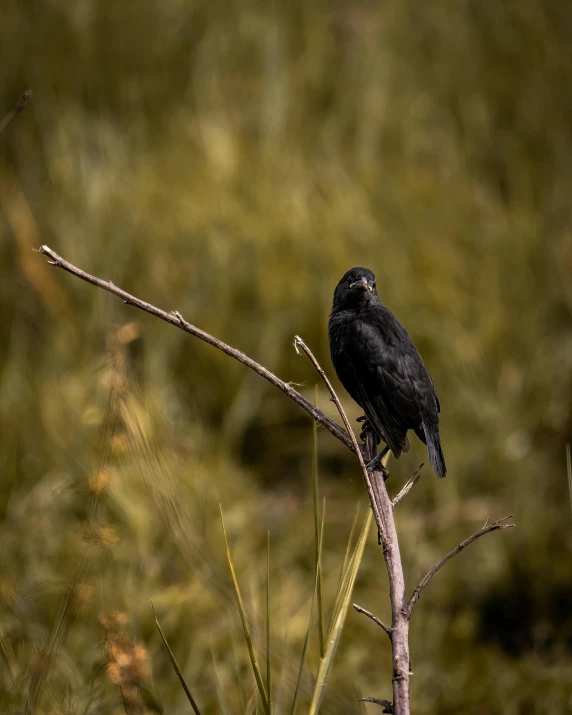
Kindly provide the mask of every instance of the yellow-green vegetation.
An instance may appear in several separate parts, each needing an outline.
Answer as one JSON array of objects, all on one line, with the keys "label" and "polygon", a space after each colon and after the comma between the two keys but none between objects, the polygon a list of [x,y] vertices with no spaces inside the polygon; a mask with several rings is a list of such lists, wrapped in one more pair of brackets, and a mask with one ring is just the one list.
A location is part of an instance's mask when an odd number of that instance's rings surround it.
[{"label": "yellow-green vegetation", "polygon": [[[271,712],[290,713],[314,594],[322,593],[323,609],[316,602],[295,711],[309,712],[320,665],[319,622],[325,637],[337,623],[336,595],[348,587],[340,575],[358,501],[361,507],[346,565],[351,563],[367,508],[360,471],[351,453],[321,428],[317,433],[320,482],[313,509],[312,428],[309,418],[279,392],[219,352],[50,266],[30,248],[45,243],[75,264],[183,317],[249,354],[313,398],[316,373],[292,348],[293,335],[300,334],[330,373],[326,328],[333,288],[347,267],[364,264],[375,271],[381,298],[410,330],[437,384],[442,404],[442,437],[450,475],[441,483],[428,471],[395,513],[410,590],[438,558],[486,521],[514,512],[517,529],[481,540],[445,567],[425,590],[411,622],[412,711],[418,715],[569,713],[572,707],[572,530],[565,451],[572,423],[572,59],[572,9],[562,0],[503,2],[292,0],[38,2],[5,0],[2,7],[0,120],[26,88],[34,90],[31,101],[0,135],[0,713],[51,714],[192,712],[152,613],[202,714],[263,712],[230,577],[218,505],[222,505],[228,541],[261,678],[267,686],[266,624],[270,621]],[[390,698],[391,668],[387,638],[372,622],[350,609],[323,695],[321,713],[380,712],[358,697]],[[352,599],[388,622],[389,608],[383,558],[370,529]],[[426,456],[418,442],[406,456],[388,463],[393,494]],[[320,385],[317,403],[337,420],[334,407]],[[316,547],[324,497],[326,501],[322,549]],[[352,421],[360,413],[343,394]],[[316,555],[321,552],[319,590],[316,584]],[[267,532],[272,546],[267,574]]]}]

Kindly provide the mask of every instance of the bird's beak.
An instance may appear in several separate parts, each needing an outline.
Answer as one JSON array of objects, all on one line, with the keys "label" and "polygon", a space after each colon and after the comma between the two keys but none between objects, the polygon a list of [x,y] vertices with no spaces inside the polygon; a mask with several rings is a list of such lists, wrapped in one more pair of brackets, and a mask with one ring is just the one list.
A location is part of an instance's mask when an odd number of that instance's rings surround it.
[{"label": "bird's beak", "polygon": [[358,288],[362,290],[366,290],[370,292],[372,291],[372,287],[368,282],[366,277],[364,276],[357,281],[351,284],[349,288]]}]

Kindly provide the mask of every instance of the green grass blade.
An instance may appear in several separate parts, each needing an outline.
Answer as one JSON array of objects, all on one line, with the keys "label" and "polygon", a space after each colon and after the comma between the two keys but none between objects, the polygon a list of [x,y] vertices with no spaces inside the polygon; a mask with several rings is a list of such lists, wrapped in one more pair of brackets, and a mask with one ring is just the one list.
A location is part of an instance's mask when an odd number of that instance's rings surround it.
[{"label": "green grass blade", "polygon": [[[338,618],[341,611],[344,607],[344,600],[346,596],[351,597],[351,591],[355,578],[354,569],[360,565],[355,563],[359,553],[359,548],[361,533],[359,537],[347,563],[346,568],[343,574],[338,596],[335,602],[332,617],[332,623],[328,629],[327,636],[328,640],[331,639],[334,629],[335,622]],[[348,595],[348,588],[350,591]]]},{"label": "green grass blade", "polygon": [[[356,510],[349,537],[347,544],[346,550],[340,571],[334,602],[335,603],[337,601],[342,584],[343,578],[345,574],[352,543],[353,543],[354,536],[358,521],[360,508],[359,509],[359,502],[356,506]],[[333,611],[328,624],[328,632],[330,631],[333,617]]]},{"label": "green grass blade", "polygon": [[[318,442],[317,437],[318,423],[314,420],[312,424],[313,429],[312,469],[313,503],[315,538],[315,554],[317,574],[317,594],[318,616],[318,625],[320,652],[320,657],[323,658],[325,651],[324,626],[324,615],[322,585],[321,562],[320,556],[321,552],[319,540],[320,539],[319,526],[320,519],[319,514],[319,484],[318,461]],[[317,405],[317,396],[318,392],[316,384],[314,401]]]},{"label": "green grass blade", "polygon": [[200,715],[200,712],[196,703],[188,687],[180,669],[160,626],[154,607],[152,600],[151,604],[156,625],[157,628],[163,643],[166,649],[176,674],[195,714],[196,715]]},{"label": "green grass blade", "polygon": [[566,446],[566,451],[567,471],[569,491],[571,504],[572,509],[572,463],[571,446],[568,442]]},{"label": "green grass blade", "polygon": [[246,615],[229,547],[223,516],[222,506],[219,505],[221,517],[222,530],[224,536],[226,553],[238,609],[253,671],[263,707],[264,712],[269,714],[269,709],[268,698],[255,653],[252,638],[247,624]]},{"label": "green grass blade", "polygon": [[325,657],[321,659],[310,708],[309,715],[316,715],[321,703],[327,681],[341,636],[352,594],[353,588],[361,562],[366,541],[372,520],[372,512],[369,510],[361,531],[354,551],[348,563],[347,567],[338,596],[334,605],[334,616],[331,628],[328,634],[326,652]]},{"label": "green grass blade", "polygon": [[267,534],[267,563],[266,586],[266,683],[268,698],[268,710],[271,714],[272,706],[271,668],[270,651],[271,644],[270,631],[270,584],[270,531]]},{"label": "green grass blade", "polygon": [[305,638],[298,672],[291,710],[291,715],[295,714],[297,699],[306,657],[313,620],[317,589],[318,571],[316,567],[314,585],[310,611],[308,627]]},{"label": "green grass blade", "polygon": [[316,602],[319,576],[319,566],[321,559],[321,549],[323,541],[323,536],[325,509],[325,500],[324,502],[324,508],[322,512],[322,516],[318,539],[319,551],[315,566],[315,576],[308,626],[304,642],[302,654],[296,682],[291,711],[291,715],[295,715],[296,704],[304,667],[312,627],[314,611]]}]

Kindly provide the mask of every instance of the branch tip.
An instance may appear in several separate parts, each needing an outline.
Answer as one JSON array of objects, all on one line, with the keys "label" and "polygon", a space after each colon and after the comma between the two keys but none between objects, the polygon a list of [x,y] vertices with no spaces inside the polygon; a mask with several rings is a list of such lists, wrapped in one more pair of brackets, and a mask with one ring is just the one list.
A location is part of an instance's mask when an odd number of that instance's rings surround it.
[{"label": "branch tip", "polygon": [[383,699],[374,698],[370,697],[358,698],[358,701],[364,702],[368,702],[376,704],[383,708],[383,713],[388,713],[391,715],[393,714],[393,706],[391,702]]},{"label": "branch tip", "polygon": [[437,572],[451,559],[472,543],[481,537],[489,533],[499,530],[513,528],[516,524],[502,524],[507,520],[513,517],[513,515],[509,515],[483,527],[463,541],[432,567],[414,590],[412,595],[407,604],[405,611],[406,616],[410,618],[415,604],[420,597],[421,592]]},{"label": "branch tip", "polygon": [[376,616],[370,612],[358,605],[354,603],[353,606],[356,612],[364,614],[380,627],[386,634],[391,640],[392,634],[392,629],[387,626]]},{"label": "branch tip", "polygon": [[10,110],[4,117],[0,122],[0,133],[5,129],[15,116],[16,116],[23,110],[31,96],[32,92],[28,88],[24,93],[17,101]]},{"label": "branch tip", "polygon": [[[224,353],[244,365],[279,389],[304,410],[317,422],[326,428],[330,433],[344,444],[350,451],[355,452],[355,447],[350,434],[309,400],[278,377],[264,366],[258,363],[243,352],[236,349],[188,322],[176,311],[169,313],[147,302],[142,300],[107,281],[85,272],[60,256],[47,245],[42,245],[38,250],[50,259],[48,263],[68,272],[80,279],[114,295],[126,303],[181,329]],[[174,315],[178,319],[178,323],[172,320]]]},{"label": "branch tip", "polygon": [[421,474],[420,472],[425,463],[421,463],[417,470],[413,473],[399,493],[398,493],[391,502],[394,509],[399,503],[419,481],[421,478]]}]

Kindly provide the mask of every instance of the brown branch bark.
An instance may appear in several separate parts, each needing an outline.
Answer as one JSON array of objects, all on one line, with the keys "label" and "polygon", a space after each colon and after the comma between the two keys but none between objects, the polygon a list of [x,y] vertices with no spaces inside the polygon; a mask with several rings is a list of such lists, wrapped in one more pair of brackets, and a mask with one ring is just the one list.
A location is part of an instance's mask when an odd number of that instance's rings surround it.
[{"label": "brown branch bark", "polygon": [[371,703],[376,704],[383,708],[382,712],[392,715],[393,711],[392,707],[392,703],[386,700],[371,697],[359,698],[359,702],[367,702]]},{"label": "brown branch bark", "polygon": [[424,465],[423,462],[409,479],[404,486],[397,495],[393,498],[392,502],[394,509],[399,503],[418,482],[421,478],[420,471]]},{"label": "brown branch bark", "polygon": [[[376,470],[371,474],[375,479],[375,494],[379,505],[385,538],[382,544],[384,557],[388,574],[392,618],[391,633],[393,675],[392,679],[393,695],[392,709],[395,715],[410,715],[409,668],[409,618],[406,612],[406,591],[403,570],[393,512],[393,505],[386,488],[381,471]],[[374,434],[368,433],[363,456],[369,461],[375,456],[377,446]]]},{"label": "brown branch bark", "polygon": [[437,572],[451,559],[476,540],[485,535],[494,531],[513,528],[515,524],[505,524],[501,523],[514,516],[510,515],[488,525],[487,524],[462,542],[432,567],[414,590],[412,595],[407,604],[406,612],[409,618],[415,604],[419,599],[421,592]]},{"label": "brown branch bark", "polygon": [[391,639],[392,634],[391,629],[387,626],[376,616],[370,612],[358,605],[354,603],[353,606],[356,612],[366,615],[370,619],[380,627],[388,636]]},{"label": "brown branch bark", "polygon": [[3,131],[16,115],[20,113],[23,110],[30,98],[32,93],[31,90],[27,90],[24,93],[0,122],[0,133]]},{"label": "brown branch bark", "polygon": [[355,451],[355,446],[349,434],[291,386],[242,352],[230,346],[184,320],[178,312],[168,313],[130,294],[114,285],[111,281],[106,281],[89,274],[63,259],[45,244],[38,250],[50,259],[48,263],[64,270],[91,284],[96,286],[121,298],[124,302],[148,313],[183,330],[220,350],[229,356],[245,365],[279,389],[303,409],[315,420],[322,425],[335,437],[345,444],[351,451]]}]

